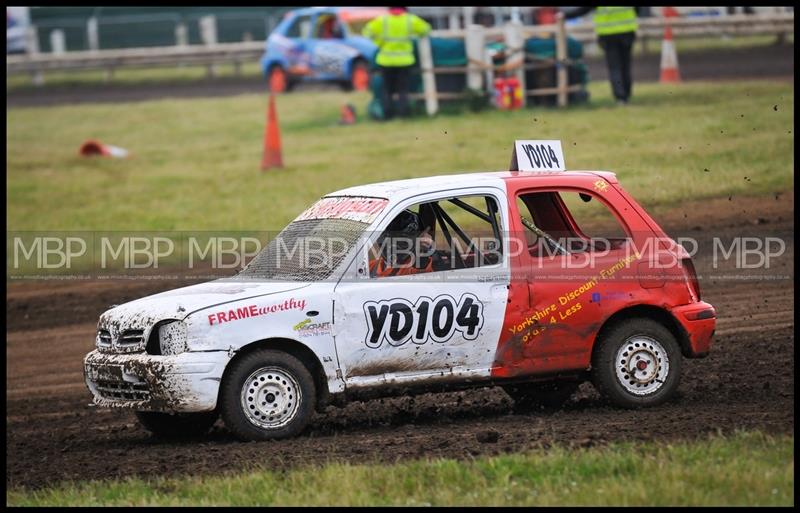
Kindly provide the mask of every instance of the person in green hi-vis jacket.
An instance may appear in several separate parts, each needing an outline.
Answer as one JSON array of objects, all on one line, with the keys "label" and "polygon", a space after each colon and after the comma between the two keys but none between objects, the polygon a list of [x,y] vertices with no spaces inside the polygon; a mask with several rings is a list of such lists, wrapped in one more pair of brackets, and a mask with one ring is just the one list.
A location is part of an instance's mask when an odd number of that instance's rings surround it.
[{"label": "person in green hi-vis jacket", "polygon": [[593,20],[599,45],[603,48],[605,55],[613,94],[618,104],[623,105],[628,104],[632,91],[632,74],[631,70],[632,50],[638,26],[637,17],[640,7],[581,7],[564,11],[564,16],[568,19],[581,16],[593,10]]},{"label": "person in green hi-vis jacket", "polygon": [[[385,119],[392,119],[397,109],[397,114],[404,117],[409,115],[410,111],[408,97],[411,70],[415,63],[413,44],[413,37],[425,37],[431,31],[431,26],[420,17],[407,12],[406,7],[389,7],[389,14],[380,16],[372,20],[364,27],[362,34],[373,41],[378,47],[378,51],[375,61],[381,71],[383,78],[383,85],[381,97]],[[395,110],[394,94],[398,96],[398,106]]]}]

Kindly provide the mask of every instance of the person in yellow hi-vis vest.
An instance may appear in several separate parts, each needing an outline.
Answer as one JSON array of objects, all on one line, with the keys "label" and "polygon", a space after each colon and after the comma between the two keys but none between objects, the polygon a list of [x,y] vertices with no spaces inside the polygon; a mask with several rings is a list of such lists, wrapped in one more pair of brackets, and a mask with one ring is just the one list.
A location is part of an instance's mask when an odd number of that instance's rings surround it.
[{"label": "person in yellow hi-vis vest", "polygon": [[605,55],[613,94],[618,104],[624,105],[628,103],[632,92],[632,75],[631,71],[632,51],[638,25],[637,21],[638,7],[581,7],[571,10],[564,11],[564,16],[569,19],[581,16],[594,9],[593,20],[599,45],[603,48]]},{"label": "person in yellow hi-vis vest", "polygon": [[421,18],[408,12],[405,7],[389,7],[389,14],[380,16],[370,21],[363,29],[362,35],[372,40],[378,46],[378,50],[375,61],[380,68],[383,78],[383,85],[381,97],[385,119],[390,119],[395,116],[394,95],[398,94],[398,115],[403,116],[408,116],[409,112],[408,96],[411,70],[415,63],[412,38],[417,37],[424,37],[430,32],[431,26]]}]

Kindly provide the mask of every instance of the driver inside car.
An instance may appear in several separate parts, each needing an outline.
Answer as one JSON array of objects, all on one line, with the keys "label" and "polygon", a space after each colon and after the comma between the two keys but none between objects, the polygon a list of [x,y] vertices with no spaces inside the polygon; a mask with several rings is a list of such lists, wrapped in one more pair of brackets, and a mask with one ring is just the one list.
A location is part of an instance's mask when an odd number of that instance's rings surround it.
[{"label": "driver inside car", "polygon": [[429,272],[433,271],[433,261],[431,257],[433,253],[434,243],[429,226],[423,226],[423,221],[419,214],[409,210],[404,210],[389,224],[386,230],[377,241],[377,245],[379,256],[370,261],[370,275],[374,277],[379,276],[398,276]]}]

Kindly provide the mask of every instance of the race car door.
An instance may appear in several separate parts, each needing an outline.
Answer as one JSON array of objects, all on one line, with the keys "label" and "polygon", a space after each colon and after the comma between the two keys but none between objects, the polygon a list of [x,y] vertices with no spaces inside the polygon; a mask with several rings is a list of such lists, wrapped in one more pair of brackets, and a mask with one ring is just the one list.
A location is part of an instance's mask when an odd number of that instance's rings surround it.
[{"label": "race car door", "polygon": [[310,48],[308,48],[312,33],[312,16],[307,14],[302,15],[298,15],[287,29],[285,37],[281,37],[275,38],[275,43],[281,50],[287,63],[288,68],[287,70],[291,75],[302,76],[307,76],[312,73]]},{"label": "race car door", "polygon": [[[339,361],[346,387],[353,388],[426,382],[489,378],[507,301],[510,272],[507,243],[502,236],[509,215],[504,192],[494,188],[471,188],[445,193],[417,195],[398,205],[382,219],[336,288],[334,298],[334,336]],[[397,219],[412,219],[411,227],[398,225]]]},{"label": "race car door", "polygon": [[315,78],[322,80],[346,79],[346,65],[349,60],[358,56],[358,51],[344,43],[345,32],[342,23],[333,11],[319,12],[315,18],[312,36],[306,43],[306,50],[310,56],[312,73]]},{"label": "race car door", "polygon": [[529,227],[528,251],[520,253],[521,272],[525,273],[530,304],[527,309],[508,316],[498,349],[498,368],[494,370],[495,377],[510,377],[586,369],[589,365],[594,340],[603,320],[627,304],[636,303],[641,290],[635,277],[637,255],[631,230],[610,205],[621,202],[616,191],[608,186],[601,191],[572,187],[523,190],[515,198],[512,225],[520,233],[523,225]]}]

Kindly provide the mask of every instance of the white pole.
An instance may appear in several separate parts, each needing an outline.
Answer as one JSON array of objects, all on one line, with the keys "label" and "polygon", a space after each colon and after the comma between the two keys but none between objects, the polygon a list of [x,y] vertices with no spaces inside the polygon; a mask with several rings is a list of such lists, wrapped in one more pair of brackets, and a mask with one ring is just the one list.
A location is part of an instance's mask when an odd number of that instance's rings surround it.
[{"label": "white pole", "polygon": [[474,18],[474,13],[475,7],[469,7],[465,6],[463,8],[464,26],[468,28],[471,24],[475,23]]},{"label": "white pole", "polygon": [[563,14],[557,17],[556,47],[557,75],[557,84],[558,92],[557,100],[559,108],[567,105],[568,99],[568,93],[567,89],[568,85],[567,62],[567,44],[565,23]]},{"label": "white pole", "polygon": [[[216,17],[213,15],[208,15],[200,18],[199,22],[202,42],[207,46],[215,46],[217,43],[217,34]],[[216,64],[212,62],[207,64],[207,75],[209,78],[213,78],[217,75]]]},{"label": "white pole", "polygon": [[97,51],[99,48],[99,42],[98,21],[96,17],[91,17],[87,22],[87,38],[89,49],[92,51]]},{"label": "white pole", "polygon": [[523,28],[521,24],[512,22],[505,25],[505,34],[506,52],[510,54],[506,61],[506,66],[515,67],[514,73],[520,85],[522,92],[522,106],[524,107],[526,103],[527,90],[526,86],[524,64],[525,60]]},{"label": "white pole", "polygon": [[35,55],[40,53],[39,43],[38,38],[38,31],[35,25],[29,25],[25,31],[25,50],[27,54],[31,55]]},{"label": "white pole", "polygon": [[50,32],[50,38],[51,52],[56,55],[64,54],[66,50],[65,37],[64,31],[60,29],[55,29]]},{"label": "white pole", "polygon": [[217,34],[216,17],[213,15],[208,15],[200,18],[199,23],[200,24],[201,38],[203,42],[206,46],[212,46],[217,44]]},{"label": "white pole", "polygon": [[438,101],[436,87],[435,76],[433,72],[433,63],[431,46],[429,37],[420,38],[418,47],[420,59],[420,64],[422,71],[423,87],[426,107],[426,111],[429,116],[435,115],[438,111]]},{"label": "white pole", "polygon": [[176,46],[183,47],[188,46],[188,29],[185,23],[181,21],[175,25],[175,34]]},{"label": "white pole", "polygon": [[467,27],[466,39],[465,44],[468,63],[468,68],[467,85],[469,89],[477,91],[482,90],[482,70],[480,65],[485,63],[485,30],[482,25],[472,24]]},{"label": "white pole", "polygon": [[461,28],[460,24],[459,15],[456,13],[451,13],[449,16],[449,21],[448,25],[450,30],[457,30]]}]

